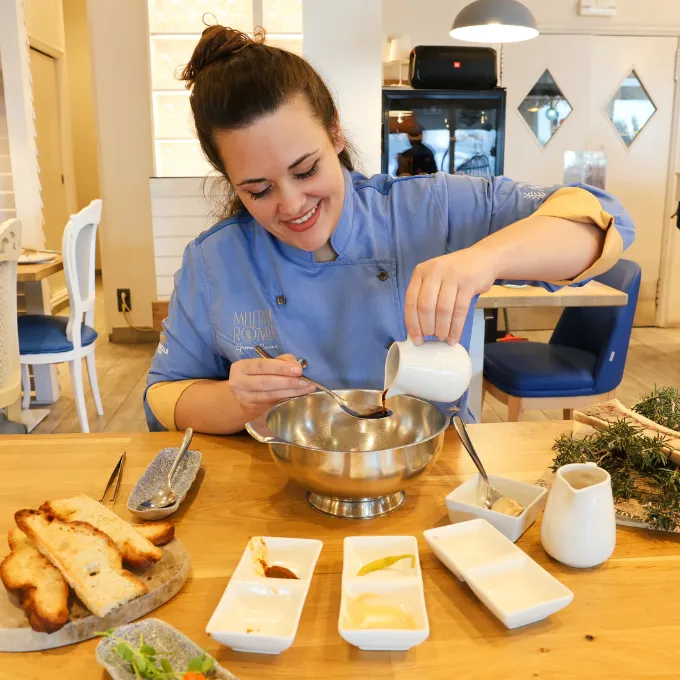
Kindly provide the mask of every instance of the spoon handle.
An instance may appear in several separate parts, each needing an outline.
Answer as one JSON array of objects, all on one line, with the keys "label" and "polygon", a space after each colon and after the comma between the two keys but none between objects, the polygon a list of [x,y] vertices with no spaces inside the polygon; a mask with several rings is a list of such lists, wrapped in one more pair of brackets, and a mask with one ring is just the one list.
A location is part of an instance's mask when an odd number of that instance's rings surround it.
[{"label": "spoon handle", "polygon": [[480,459],[473,446],[463,422],[459,416],[455,415],[453,418],[453,424],[463,444],[479,471],[487,486],[490,486],[490,482],[488,476]]},{"label": "spoon handle", "polygon": [[178,466],[189,447],[193,437],[193,428],[187,428],[182,444],[168,475],[168,485],[171,485],[172,479]]},{"label": "spoon handle", "polygon": [[[335,399],[338,397],[329,389],[318,383],[314,380],[308,377],[303,374],[298,377],[298,379],[302,380],[314,386],[318,389],[327,393]],[[260,346],[256,346],[255,350],[262,358],[271,359],[276,358],[268,353],[265,349]]]}]

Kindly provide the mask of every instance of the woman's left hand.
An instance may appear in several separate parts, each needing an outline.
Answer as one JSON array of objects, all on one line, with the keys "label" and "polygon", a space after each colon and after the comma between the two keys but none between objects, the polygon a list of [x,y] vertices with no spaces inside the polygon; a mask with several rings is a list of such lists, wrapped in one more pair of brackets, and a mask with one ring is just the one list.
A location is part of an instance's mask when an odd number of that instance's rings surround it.
[{"label": "woman's left hand", "polygon": [[460,338],[472,299],[476,295],[489,290],[496,279],[494,262],[491,254],[478,246],[469,248],[438,257],[420,264],[415,269],[405,297],[405,318],[408,335],[415,344],[422,344],[425,336],[435,336],[440,340],[456,344]]}]

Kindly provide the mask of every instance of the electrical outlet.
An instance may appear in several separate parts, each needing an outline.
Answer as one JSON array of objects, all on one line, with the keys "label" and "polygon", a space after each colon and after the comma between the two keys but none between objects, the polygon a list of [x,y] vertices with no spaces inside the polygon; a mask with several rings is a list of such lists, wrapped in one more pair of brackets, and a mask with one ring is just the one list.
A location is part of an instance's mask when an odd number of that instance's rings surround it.
[{"label": "electrical outlet", "polygon": [[132,308],[131,303],[131,296],[130,289],[117,289],[117,302],[118,312],[124,312],[123,301],[123,297],[125,300],[125,304],[129,312]]}]

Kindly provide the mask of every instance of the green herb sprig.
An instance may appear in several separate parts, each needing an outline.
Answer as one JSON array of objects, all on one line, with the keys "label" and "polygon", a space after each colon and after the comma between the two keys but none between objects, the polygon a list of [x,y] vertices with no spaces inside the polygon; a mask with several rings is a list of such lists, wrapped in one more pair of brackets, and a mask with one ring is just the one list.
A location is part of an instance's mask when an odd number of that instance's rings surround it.
[{"label": "green herb sprig", "polygon": [[99,632],[95,635],[109,638],[118,643],[114,649],[117,654],[128,663],[137,680],[145,679],[158,680],[180,680],[188,673],[192,671],[199,673],[208,674],[214,668],[214,659],[204,654],[190,659],[186,671],[175,671],[167,656],[167,652],[159,651],[144,642],[144,637],[140,634],[139,646],[135,647],[125,640],[114,635],[116,629],[112,628],[104,632]]},{"label": "green herb sprig", "polygon": [[661,425],[673,430],[680,431],[680,390],[673,387],[663,387],[655,390],[650,394],[646,395],[631,409],[641,415]]},{"label": "green herb sprig", "polygon": [[[553,472],[565,464],[594,462],[611,474],[613,496],[616,502],[633,499],[637,500],[644,509],[644,520],[653,528],[669,531],[680,529],[680,470],[669,461],[663,447],[665,440],[664,436],[650,437],[642,434],[642,428],[626,420],[620,420],[605,429],[578,440],[563,434],[552,447],[557,452],[552,467]],[[664,388],[663,392],[666,398],[672,388]],[[648,405],[648,413],[656,407]]]}]

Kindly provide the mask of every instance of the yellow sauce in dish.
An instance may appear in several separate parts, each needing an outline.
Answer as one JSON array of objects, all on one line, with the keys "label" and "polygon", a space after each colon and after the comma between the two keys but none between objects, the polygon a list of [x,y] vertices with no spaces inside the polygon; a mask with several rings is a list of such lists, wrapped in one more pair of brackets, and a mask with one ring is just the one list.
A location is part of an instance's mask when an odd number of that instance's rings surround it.
[{"label": "yellow sauce in dish", "polygon": [[348,628],[357,629],[403,629],[414,630],[418,627],[413,616],[404,610],[402,606],[390,602],[385,596],[369,593],[364,593],[348,601],[347,610]]}]

